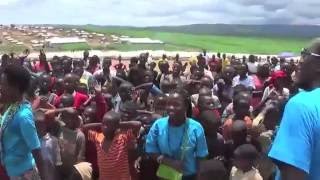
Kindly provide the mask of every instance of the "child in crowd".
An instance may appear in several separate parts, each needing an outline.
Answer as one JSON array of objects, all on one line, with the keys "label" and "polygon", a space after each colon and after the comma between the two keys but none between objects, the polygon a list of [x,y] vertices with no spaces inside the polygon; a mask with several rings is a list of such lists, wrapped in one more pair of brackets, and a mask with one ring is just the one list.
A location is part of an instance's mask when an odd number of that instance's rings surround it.
[{"label": "child in crowd", "polygon": [[[77,108],[75,109],[80,109],[80,108],[83,104],[88,98],[88,96],[75,91],[77,86],[78,80],[77,76],[74,74],[67,74],[64,78],[64,94],[68,94],[73,96],[74,98],[73,107]],[[60,96],[55,99],[55,106],[58,107],[61,101],[61,96]]]},{"label": "child in crowd", "polygon": [[[90,140],[95,142],[98,155],[97,159],[98,159],[99,170],[100,180],[131,180],[130,167],[129,162],[128,151],[134,144],[136,138],[141,126],[141,123],[136,121],[124,122],[120,121],[121,117],[120,114],[113,111],[109,111],[109,112],[105,114],[102,124],[86,124],[83,128],[89,131],[88,134]],[[95,131],[89,130],[98,126],[101,126],[102,133]]]},{"label": "child in crowd", "polygon": [[41,152],[43,160],[43,165],[45,173],[45,180],[55,180],[60,179],[59,172],[60,167],[62,164],[58,139],[50,134],[48,131],[48,127],[47,125],[45,113],[39,110],[35,112],[35,123],[39,137],[41,140]]},{"label": "child in crowd", "polygon": [[209,154],[208,158],[211,159],[213,159],[220,156],[220,157],[223,156],[224,152],[224,141],[223,137],[218,131],[221,124],[219,123],[221,123],[219,119],[216,114],[212,111],[208,110],[201,112],[199,119],[200,122],[203,127],[205,132],[206,138]]},{"label": "child in crowd", "polygon": [[233,116],[225,121],[222,127],[223,136],[225,139],[226,140],[230,140],[231,138],[231,128],[234,120],[241,120],[245,122],[248,129],[249,127],[249,130],[252,126],[252,121],[250,117],[250,111],[249,113],[250,104],[248,99],[243,97],[243,96],[238,95],[240,96],[235,97],[233,104],[233,108],[234,112]]},{"label": "child in crowd", "polygon": [[263,180],[259,172],[254,166],[255,161],[258,157],[258,153],[254,146],[250,144],[244,144],[240,146],[234,151],[234,165],[232,168],[230,175],[230,180]]},{"label": "child in crowd", "polygon": [[74,165],[85,160],[85,136],[79,128],[80,128],[80,121],[77,110],[76,110],[72,108],[66,108],[68,109],[64,109],[61,113],[61,119],[65,126],[60,128],[62,129],[61,130],[59,138],[59,142],[61,150],[61,156],[63,164],[62,168],[62,172],[61,172],[63,177],[68,177],[69,173]]},{"label": "child in crowd", "polygon": [[208,160],[200,163],[199,167],[199,171],[196,180],[213,180],[211,179],[218,180],[227,180],[228,178],[227,172],[225,168],[223,163],[221,161],[212,159],[214,160]]}]

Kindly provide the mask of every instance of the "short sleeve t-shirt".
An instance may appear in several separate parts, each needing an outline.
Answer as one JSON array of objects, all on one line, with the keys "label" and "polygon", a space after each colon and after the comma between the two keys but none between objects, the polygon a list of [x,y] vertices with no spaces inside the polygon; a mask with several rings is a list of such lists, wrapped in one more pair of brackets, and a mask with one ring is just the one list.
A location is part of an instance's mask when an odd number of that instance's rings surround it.
[{"label": "short sleeve t-shirt", "polygon": [[169,125],[169,119],[167,116],[156,121],[151,128],[147,136],[146,143],[146,153],[159,153],[178,160],[181,154],[182,140],[184,135],[184,131],[187,130],[187,142],[185,146],[185,154],[183,160],[184,165],[183,170],[183,175],[192,175],[196,174],[197,169],[196,158],[203,158],[208,155],[208,151],[205,137],[203,128],[199,123],[192,119],[188,119],[188,128],[186,128],[186,123],[178,127],[173,127]]},{"label": "short sleeve t-shirt", "polygon": [[89,140],[94,142],[96,146],[97,154],[97,159],[99,168],[100,180],[130,180],[131,178],[129,164],[129,155],[128,153],[129,145],[134,141],[135,137],[131,129],[130,130],[117,132],[107,152],[103,148],[103,143],[105,138],[103,133],[98,133],[94,131],[89,131]]},{"label": "short sleeve t-shirt", "polygon": [[[272,147],[269,153],[269,157],[285,163],[297,168],[303,171],[309,175],[306,179],[311,180],[318,180],[320,176],[320,112],[320,87],[310,92],[301,92],[289,100],[288,104],[286,105],[283,117],[278,131]],[[287,148],[293,146],[295,148]]]},{"label": "short sleeve t-shirt", "polygon": [[239,75],[233,78],[233,87],[234,87],[240,84],[243,85],[248,88],[251,87],[252,89],[256,89],[253,77],[251,76],[247,76],[247,78],[243,80],[240,80],[240,76]]},{"label": "short sleeve t-shirt", "polygon": [[[21,175],[35,166],[35,161],[32,155],[32,150],[40,149],[40,141],[38,137],[33,117],[32,109],[30,103],[25,102],[20,105],[20,107],[16,113],[13,118],[8,124],[3,133],[2,143],[3,147],[3,162],[7,172],[8,176],[17,176]],[[6,118],[7,114],[6,112],[2,118]]]}]

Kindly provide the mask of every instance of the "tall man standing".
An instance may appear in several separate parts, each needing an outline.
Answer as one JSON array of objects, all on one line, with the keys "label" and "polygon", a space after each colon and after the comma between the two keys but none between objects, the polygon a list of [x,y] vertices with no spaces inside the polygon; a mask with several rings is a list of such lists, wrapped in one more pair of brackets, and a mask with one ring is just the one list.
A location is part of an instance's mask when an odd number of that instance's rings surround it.
[{"label": "tall man standing", "polygon": [[300,88],[304,90],[289,100],[285,108],[284,114],[281,122],[280,127],[269,155],[273,159],[274,159],[280,170],[281,174],[278,179],[285,180],[318,180],[320,177],[320,39],[316,39],[311,45],[310,47],[302,52],[303,63],[301,65],[301,71],[298,76],[298,84]]}]

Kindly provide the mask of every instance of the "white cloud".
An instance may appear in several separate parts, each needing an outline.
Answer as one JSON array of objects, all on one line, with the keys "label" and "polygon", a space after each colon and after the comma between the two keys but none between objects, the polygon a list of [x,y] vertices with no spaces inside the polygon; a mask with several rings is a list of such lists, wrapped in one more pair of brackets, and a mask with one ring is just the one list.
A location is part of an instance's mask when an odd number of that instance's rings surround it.
[{"label": "white cloud", "polygon": [[196,23],[219,23],[270,24],[274,23],[289,24],[319,24],[320,11],[318,9],[320,0],[227,0],[134,0],[72,0],[0,0],[0,23],[8,24],[13,23],[37,23],[60,24],[90,24],[113,25],[129,25],[142,26],[165,25],[191,24]]}]

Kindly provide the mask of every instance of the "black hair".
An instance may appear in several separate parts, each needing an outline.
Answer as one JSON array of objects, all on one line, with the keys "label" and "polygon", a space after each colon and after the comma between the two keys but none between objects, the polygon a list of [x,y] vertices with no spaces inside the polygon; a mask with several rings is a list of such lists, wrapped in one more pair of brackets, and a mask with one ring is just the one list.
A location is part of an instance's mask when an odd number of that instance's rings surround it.
[{"label": "black hair", "polygon": [[237,148],[235,149],[234,153],[234,157],[237,158],[244,159],[252,161],[256,160],[258,157],[258,152],[257,150],[253,145],[249,144],[244,144],[242,145],[241,145]]},{"label": "black hair", "polygon": [[188,92],[184,89],[182,88],[180,88],[175,90],[171,93],[169,94],[178,94],[183,102],[185,106],[186,110],[186,113],[187,117],[192,117],[192,105],[190,97],[188,96]]},{"label": "black hair", "polygon": [[249,91],[247,87],[241,84],[237,85],[233,88],[233,97],[236,97],[239,93],[244,92],[249,92]]},{"label": "black hair", "polygon": [[110,111],[109,111],[104,115],[103,122],[106,116],[110,116],[113,117],[113,120],[116,121],[120,122],[121,118],[121,114],[112,110]]},{"label": "black hair", "polygon": [[27,69],[20,65],[16,65],[12,64],[14,65],[8,65],[4,70],[4,76],[5,74],[9,85],[17,88],[22,93],[26,92],[29,87],[30,87],[31,75]]},{"label": "black hair", "polygon": [[249,55],[248,61],[252,63],[256,62],[255,61],[255,56],[253,55]]},{"label": "black hair", "polygon": [[247,132],[247,127],[244,121],[242,120],[237,120],[233,121],[231,129],[231,132],[242,132],[246,134]]},{"label": "black hair", "polygon": [[134,87],[131,83],[127,82],[125,82],[121,83],[121,85],[119,87],[118,91],[125,90],[129,89],[130,90]]},{"label": "black hair", "polygon": [[72,107],[74,102],[74,97],[70,94],[63,94],[61,97],[61,103],[62,103],[64,107]]}]

